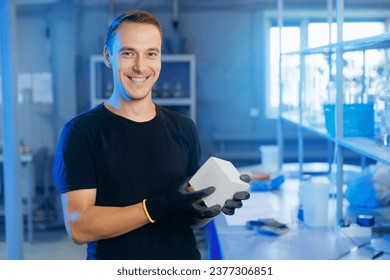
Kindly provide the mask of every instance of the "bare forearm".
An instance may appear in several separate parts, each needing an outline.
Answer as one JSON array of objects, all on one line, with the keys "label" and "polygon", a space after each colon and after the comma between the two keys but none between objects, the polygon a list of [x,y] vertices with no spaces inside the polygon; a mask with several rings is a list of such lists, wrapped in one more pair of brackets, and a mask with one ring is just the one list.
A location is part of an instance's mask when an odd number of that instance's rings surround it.
[{"label": "bare forearm", "polygon": [[136,229],[148,223],[148,220],[143,209],[142,203],[138,203],[133,205],[125,207],[114,207],[92,206],[80,213],[75,212],[71,213],[68,213],[68,217],[66,222],[68,231],[75,243],[80,244],[91,241],[115,237]]}]

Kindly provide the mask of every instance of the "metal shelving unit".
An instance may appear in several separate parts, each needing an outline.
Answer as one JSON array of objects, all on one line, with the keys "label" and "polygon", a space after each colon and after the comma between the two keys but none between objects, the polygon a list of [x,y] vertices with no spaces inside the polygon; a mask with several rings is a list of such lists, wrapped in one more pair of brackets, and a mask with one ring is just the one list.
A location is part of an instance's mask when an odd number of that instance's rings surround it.
[{"label": "metal shelving unit", "polygon": [[300,127],[318,136],[326,139],[333,142],[336,140],[334,138],[330,136],[326,129],[323,125],[317,124],[313,125],[313,124],[304,119],[300,120],[300,117],[298,112],[288,112],[282,114],[282,119],[287,122],[298,127]]},{"label": "metal shelving unit", "polygon": [[[176,110],[189,116],[196,122],[196,57],[191,54],[178,54],[176,55],[162,55],[162,67],[159,79],[157,83],[158,89],[154,88],[154,92],[160,91],[164,83],[169,84],[169,91],[173,92],[176,83],[180,83],[183,94],[179,97],[175,97],[173,93],[166,97],[158,96],[154,96],[153,100],[156,104]],[[98,105],[108,98],[112,91],[112,77],[111,70],[104,65],[104,57],[101,55],[94,55],[90,57],[90,95],[91,107]]]},{"label": "metal shelving unit", "polygon": [[[300,51],[282,54],[282,52],[280,57],[296,55],[300,55],[300,66],[301,80],[299,86],[299,106],[288,112],[283,112],[283,106],[280,106],[280,127],[284,121],[294,125],[299,129],[298,140],[300,149],[299,154],[300,172],[302,176],[303,152],[303,130],[328,140],[334,143],[336,150],[337,174],[336,185],[337,183],[337,199],[336,222],[343,218],[343,178],[344,150],[352,151],[364,157],[367,157],[390,166],[390,149],[377,144],[373,138],[367,137],[344,137],[344,122],[344,106],[345,94],[343,86],[344,81],[343,66],[344,55],[349,52],[363,52],[367,50],[380,49],[390,49],[390,33],[386,33],[376,36],[360,39],[348,41],[342,41],[342,32],[344,5],[344,0],[337,0],[337,8],[338,38],[337,43],[315,48],[305,48]],[[320,123],[316,125],[306,119],[303,113],[302,102],[302,94],[305,83],[305,57],[316,54],[331,55],[336,55],[336,60],[335,67],[336,71],[335,78],[336,85],[335,114],[335,124],[336,136],[331,136],[326,129],[324,123]],[[283,134],[279,133],[279,142],[282,142]],[[281,74],[280,86],[282,89],[283,85]],[[283,89],[280,100],[283,100]],[[282,65],[280,65],[280,71],[282,71]]]}]

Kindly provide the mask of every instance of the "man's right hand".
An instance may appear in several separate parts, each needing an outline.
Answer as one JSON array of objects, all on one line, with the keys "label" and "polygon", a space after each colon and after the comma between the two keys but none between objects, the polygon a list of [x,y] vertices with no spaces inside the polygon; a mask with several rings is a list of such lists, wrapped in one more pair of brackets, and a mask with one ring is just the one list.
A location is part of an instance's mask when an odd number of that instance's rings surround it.
[{"label": "man's right hand", "polygon": [[159,195],[146,200],[146,207],[148,212],[152,219],[156,220],[167,215],[184,212],[191,213],[198,218],[213,218],[221,212],[221,205],[216,205],[209,207],[203,206],[198,203],[199,200],[211,194],[215,191],[215,187],[210,186],[210,187],[202,189],[198,191],[191,192],[187,192],[189,177],[177,188],[172,188],[168,189]]}]

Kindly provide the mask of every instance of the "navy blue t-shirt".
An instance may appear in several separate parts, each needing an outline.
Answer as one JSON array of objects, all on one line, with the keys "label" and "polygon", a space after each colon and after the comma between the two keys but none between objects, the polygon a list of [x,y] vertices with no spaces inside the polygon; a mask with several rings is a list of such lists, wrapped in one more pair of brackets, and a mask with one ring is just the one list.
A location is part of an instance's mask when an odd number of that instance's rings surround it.
[{"label": "navy blue t-shirt", "polygon": [[[185,116],[156,105],[156,115],[152,120],[140,123],[132,121],[111,112],[101,104],[96,107],[74,118],[65,125],[59,140],[53,168],[53,178],[61,194],[74,190],[96,188],[97,192],[95,204],[99,206],[126,206],[138,203],[143,200],[158,194],[166,188],[179,185],[186,177],[191,176],[199,169],[200,147],[196,128],[194,122]],[[195,259],[199,257],[193,232],[191,226],[191,218],[182,213],[173,216],[165,217],[118,237],[88,243],[87,259]]]}]

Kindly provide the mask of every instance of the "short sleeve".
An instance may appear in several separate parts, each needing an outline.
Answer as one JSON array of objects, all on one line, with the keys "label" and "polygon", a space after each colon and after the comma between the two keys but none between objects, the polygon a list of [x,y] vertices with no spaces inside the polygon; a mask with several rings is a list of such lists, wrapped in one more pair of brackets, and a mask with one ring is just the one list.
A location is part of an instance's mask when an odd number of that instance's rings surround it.
[{"label": "short sleeve", "polygon": [[85,121],[75,119],[66,124],[61,133],[54,159],[52,174],[53,179],[61,194],[72,190],[96,188],[96,180],[93,151],[94,147],[94,139],[92,130]]}]

